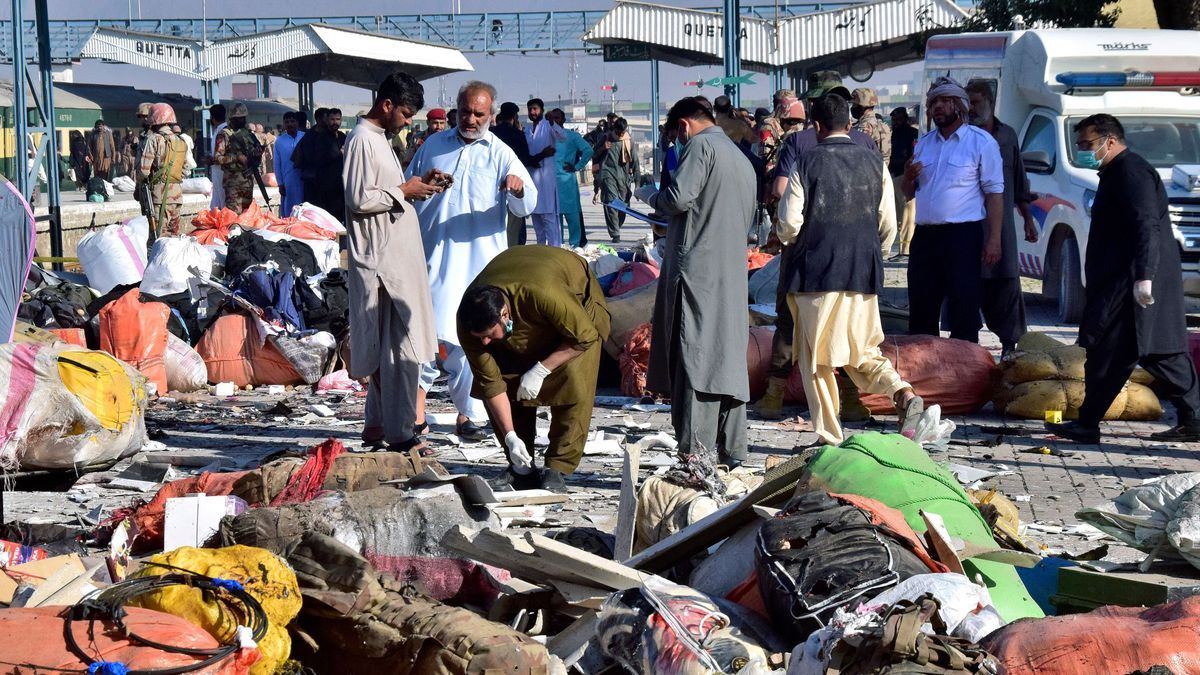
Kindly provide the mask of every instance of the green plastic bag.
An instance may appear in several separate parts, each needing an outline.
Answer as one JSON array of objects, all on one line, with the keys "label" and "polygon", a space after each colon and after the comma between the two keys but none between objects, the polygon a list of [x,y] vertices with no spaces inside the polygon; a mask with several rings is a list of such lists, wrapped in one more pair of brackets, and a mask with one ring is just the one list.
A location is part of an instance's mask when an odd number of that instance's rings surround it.
[{"label": "green plastic bag", "polygon": [[[920,514],[922,510],[940,515],[952,537],[984,545],[995,545],[990,528],[948,469],[935,463],[919,445],[900,435],[865,432],[854,435],[837,447],[827,446],[815,454],[799,484],[805,488],[869,497],[900,511],[914,531],[922,534],[927,528]],[[1045,616],[1024,586],[1012,565],[976,559],[964,560],[964,569],[973,580],[978,573],[984,579],[997,610],[1006,621]]]}]

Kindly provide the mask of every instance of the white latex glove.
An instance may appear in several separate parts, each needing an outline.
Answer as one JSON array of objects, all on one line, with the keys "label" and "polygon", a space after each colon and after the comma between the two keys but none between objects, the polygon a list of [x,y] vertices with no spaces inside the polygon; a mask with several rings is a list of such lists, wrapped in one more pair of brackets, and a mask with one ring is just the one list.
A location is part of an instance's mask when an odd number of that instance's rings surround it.
[{"label": "white latex glove", "polygon": [[1146,308],[1155,303],[1152,294],[1152,280],[1139,280],[1134,283],[1133,292],[1135,300],[1141,307]]},{"label": "white latex glove", "polygon": [[518,474],[528,474],[532,469],[532,458],[526,447],[525,443],[518,437],[515,431],[509,431],[504,438],[507,450],[506,454],[514,472]]},{"label": "white latex glove", "polygon": [[651,184],[647,184],[637,188],[634,192],[634,196],[638,199],[647,204],[650,204],[650,199],[659,191]]},{"label": "white latex glove", "polygon": [[539,362],[538,362],[525,373],[521,378],[517,395],[518,400],[531,400],[538,397],[545,378],[552,372]]}]

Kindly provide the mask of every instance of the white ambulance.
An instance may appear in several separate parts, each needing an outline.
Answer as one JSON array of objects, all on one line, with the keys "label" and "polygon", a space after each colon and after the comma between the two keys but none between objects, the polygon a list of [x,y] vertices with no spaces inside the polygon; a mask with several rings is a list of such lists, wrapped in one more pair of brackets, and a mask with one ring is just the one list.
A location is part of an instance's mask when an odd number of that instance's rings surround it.
[{"label": "white ambulance", "polygon": [[1021,216],[1015,217],[1021,274],[1043,280],[1043,296],[1057,301],[1060,320],[1077,323],[1083,310],[1084,260],[1089,235],[1090,211],[1098,181],[1098,172],[1076,165],[1073,125],[1091,114],[1103,112],[1116,116],[1124,125],[1128,146],[1156,166],[1166,185],[1173,228],[1182,253],[1186,290],[1200,290],[1200,191],[1189,192],[1171,179],[1174,166],[1200,165],[1200,32],[1120,29],[1056,29],[932,36],[928,42],[924,65],[925,83],[948,74],[964,85],[971,79],[990,80],[997,94],[996,117],[1016,130],[1035,201],[1031,205],[1040,233],[1037,243],[1025,243]]}]

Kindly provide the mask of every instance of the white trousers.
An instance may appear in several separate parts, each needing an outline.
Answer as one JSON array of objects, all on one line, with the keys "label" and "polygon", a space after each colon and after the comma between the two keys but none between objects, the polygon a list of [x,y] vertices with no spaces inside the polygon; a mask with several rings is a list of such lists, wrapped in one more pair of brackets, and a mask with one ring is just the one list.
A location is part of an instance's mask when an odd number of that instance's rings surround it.
[{"label": "white trousers", "polygon": [[[458,412],[479,424],[487,419],[487,413],[482,401],[471,397],[471,390],[473,382],[473,375],[463,349],[458,345],[442,342],[446,349],[447,356],[441,364],[449,376],[448,387],[451,398]],[[440,373],[436,360],[422,364],[420,376],[419,386],[428,393]]]}]

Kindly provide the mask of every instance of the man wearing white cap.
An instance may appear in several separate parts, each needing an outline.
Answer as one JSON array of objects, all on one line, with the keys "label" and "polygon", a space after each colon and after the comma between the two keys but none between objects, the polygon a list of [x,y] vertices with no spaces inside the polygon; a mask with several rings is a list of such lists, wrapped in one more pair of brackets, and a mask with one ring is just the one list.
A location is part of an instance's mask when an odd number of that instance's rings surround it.
[{"label": "man wearing white cap", "polygon": [[916,231],[911,246],[908,277],[911,334],[939,335],[942,306],[946,303],[950,337],[977,343],[981,326],[980,311],[982,293],[981,270],[1000,261],[1004,187],[1003,166],[998,145],[989,133],[968,124],[969,100],[965,89],[951,78],[941,77],[932,84],[925,102],[936,128],[920,138],[903,176],[903,192],[908,199],[916,198]]}]

